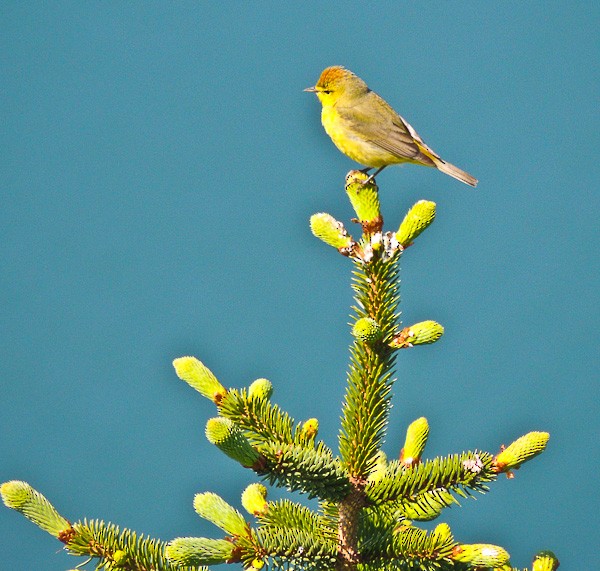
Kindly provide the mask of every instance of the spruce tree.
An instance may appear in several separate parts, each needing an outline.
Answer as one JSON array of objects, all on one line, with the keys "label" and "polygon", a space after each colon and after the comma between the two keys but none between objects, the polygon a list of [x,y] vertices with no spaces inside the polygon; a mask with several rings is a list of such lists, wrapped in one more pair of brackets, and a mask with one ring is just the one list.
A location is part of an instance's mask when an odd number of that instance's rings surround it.
[{"label": "spruce tree", "polygon": [[[424,199],[414,204],[396,231],[384,231],[376,183],[359,170],[348,173],[345,188],[363,234],[355,240],[340,222],[327,213],[314,214],[309,221],[313,234],[353,263],[352,286],[355,295],[351,324],[353,336],[337,453],[318,438],[318,419],[296,421],[272,400],[274,388],[267,379],[258,379],[245,389],[226,388],[206,365],[193,356],[179,357],[173,363],[177,376],[214,403],[216,416],[206,422],[206,438],[242,467],[255,472],[258,481],[244,489],[240,499],[246,515],[212,492],[197,493],[192,503],[197,514],[223,531],[223,538],[183,537],[163,542],[102,521],[85,519],[72,523],[60,514],[45,497],[23,481],[8,481],[0,487],[3,502],[58,539],[70,554],[84,557],[97,569],[132,571],[206,570],[212,564],[231,563],[249,570],[294,569],[311,571],[444,570],[491,569],[508,571],[512,569],[508,552],[501,545],[463,543],[443,520],[444,509],[478,493],[485,493],[501,473],[511,478],[515,470],[544,450],[550,434],[534,430],[496,453],[476,450],[427,459],[424,454],[430,428],[425,417],[418,418],[407,426],[405,442],[398,459],[387,459],[382,450],[393,395],[395,362],[403,350],[434,343],[443,335],[444,327],[432,319],[402,327],[399,321],[398,263],[405,251],[434,220],[436,205]],[[319,499],[316,510],[289,499],[269,501],[267,488],[262,482]],[[559,565],[553,552],[543,551],[533,557],[532,571],[554,571]],[[420,522],[441,521],[428,532]]]}]

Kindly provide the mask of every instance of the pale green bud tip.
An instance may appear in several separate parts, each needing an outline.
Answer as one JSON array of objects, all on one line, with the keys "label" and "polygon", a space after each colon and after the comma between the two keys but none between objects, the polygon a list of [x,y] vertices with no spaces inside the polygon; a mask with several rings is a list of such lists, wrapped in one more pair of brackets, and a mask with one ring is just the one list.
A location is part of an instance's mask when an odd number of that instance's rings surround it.
[{"label": "pale green bud tip", "polygon": [[452,558],[456,561],[467,563],[471,566],[476,567],[500,567],[508,563],[510,558],[508,552],[501,547],[488,544],[464,544],[455,546],[452,552]]},{"label": "pale green bud tip", "polygon": [[27,483],[22,481],[13,480],[3,483],[0,487],[0,494],[5,505],[21,513],[28,519],[53,536],[59,538],[64,537],[65,539],[70,536],[67,531],[72,529],[69,521],[62,517],[45,497]]},{"label": "pale green bud tip", "polygon": [[217,446],[220,450],[233,459],[237,461],[245,467],[252,467],[259,459],[260,455],[252,447],[242,432],[231,420],[220,417],[208,419],[206,427],[206,436],[209,441]]},{"label": "pale green bud tip", "polygon": [[268,380],[264,378],[261,378],[254,381],[250,386],[248,390],[248,395],[249,399],[268,400],[271,396],[273,392],[273,387],[272,383]]},{"label": "pale green bud tip", "polygon": [[444,334],[444,327],[440,324],[431,320],[417,323],[409,327],[404,328],[399,334],[394,337],[390,343],[391,348],[404,348],[422,344],[430,344],[435,342]]},{"label": "pale green bud tip", "polygon": [[532,567],[532,571],[555,571],[560,565],[559,561],[555,555],[552,551],[542,551],[537,553],[533,561]]},{"label": "pale green bud tip", "polygon": [[215,493],[208,492],[197,494],[194,498],[194,509],[201,517],[209,521],[230,535],[235,536],[245,535],[247,531],[247,525],[242,515]]},{"label": "pale green bud tip", "polygon": [[169,561],[177,565],[199,566],[206,565],[214,565],[229,562],[233,562],[233,556],[235,547],[233,543],[228,540],[187,537],[189,538],[178,538],[171,541],[166,548],[166,555]]},{"label": "pale green bud tip", "polygon": [[340,249],[349,248],[353,242],[352,238],[348,234],[342,223],[338,221],[330,215],[326,213],[318,213],[311,216],[310,221],[311,230],[313,234],[327,244],[335,248]]},{"label": "pale green bud tip", "polygon": [[242,505],[247,512],[253,515],[260,515],[266,513],[268,507],[267,498],[267,489],[263,484],[257,483],[253,483],[246,487],[241,497],[241,501]]},{"label": "pale green bud tip", "polygon": [[27,504],[35,490],[30,485],[25,482],[14,480],[16,481],[10,481],[3,483],[0,487],[0,491],[4,504],[8,507],[19,511]]},{"label": "pale green bud tip", "polygon": [[352,329],[352,333],[355,338],[368,343],[373,343],[381,338],[381,330],[378,324],[373,318],[363,317],[356,321]]},{"label": "pale green bud tip", "polygon": [[376,232],[381,230],[382,223],[377,185],[372,182],[367,184],[363,184],[370,176],[360,171],[351,171],[346,178],[346,185],[345,190],[357,215],[358,219],[366,230],[370,232]]},{"label": "pale green bud tip", "polygon": [[405,465],[412,466],[419,463],[427,441],[429,433],[429,426],[426,417],[421,417],[410,424],[407,430],[405,442],[400,455],[400,462]]},{"label": "pale green bud tip", "polygon": [[398,242],[405,247],[411,244],[417,236],[421,234],[434,220],[436,212],[436,204],[430,201],[420,200],[408,211],[396,235]]},{"label": "pale green bud tip", "polygon": [[310,418],[303,423],[301,427],[301,434],[303,438],[308,439],[314,439],[318,432],[319,424],[318,419],[314,418]]},{"label": "pale green bud tip", "polygon": [[235,431],[235,426],[231,420],[219,417],[208,419],[206,427],[206,434],[207,438],[212,444],[219,445],[231,438]]},{"label": "pale green bud tip", "polygon": [[496,472],[506,472],[509,470],[519,468],[521,464],[540,454],[545,448],[550,436],[548,432],[531,432],[519,438],[497,455],[494,460],[494,464]]},{"label": "pale green bud tip", "polygon": [[218,404],[225,395],[227,391],[216,378],[212,372],[200,361],[196,357],[186,356],[174,360],[173,363],[177,376],[186,382],[193,388],[212,401]]}]

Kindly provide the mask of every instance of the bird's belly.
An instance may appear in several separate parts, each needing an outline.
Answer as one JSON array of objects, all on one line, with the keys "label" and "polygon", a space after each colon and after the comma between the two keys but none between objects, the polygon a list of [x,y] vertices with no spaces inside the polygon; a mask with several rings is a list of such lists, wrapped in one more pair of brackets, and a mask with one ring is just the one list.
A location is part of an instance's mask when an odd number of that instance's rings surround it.
[{"label": "bird's belly", "polygon": [[323,108],[321,117],[323,126],[326,132],[340,151],[356,162],[367,167],[377,167],[405,162],[408,161],[391,153],[374,144],[363,137],[352,128],[343,120],[339,116],[334,108]]}]

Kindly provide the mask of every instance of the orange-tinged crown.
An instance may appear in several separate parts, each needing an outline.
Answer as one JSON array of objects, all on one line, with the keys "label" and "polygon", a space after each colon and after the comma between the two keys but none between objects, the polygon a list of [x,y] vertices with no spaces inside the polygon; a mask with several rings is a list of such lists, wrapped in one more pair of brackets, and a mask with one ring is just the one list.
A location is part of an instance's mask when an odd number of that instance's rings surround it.
[{"label": "orange-tinged crown", "polygon": [[351,71],[346,69],[342,66],[332,66],[327,68],[322,72],[320,77],[316,85],[319,87],[325,87],[334,83],[338,81],[354,75]]},{"label": "orange-tinged crown", "polygon": [[312,88],[309,88],[304,91],[315,92],[322,104],[324,108],[334,105],[343,97],[347,101],[353,98],[358,97],[369,91],[366,83],[352,72],[342,66],[332,66],[325,69],[322,73],[316,85]]}]

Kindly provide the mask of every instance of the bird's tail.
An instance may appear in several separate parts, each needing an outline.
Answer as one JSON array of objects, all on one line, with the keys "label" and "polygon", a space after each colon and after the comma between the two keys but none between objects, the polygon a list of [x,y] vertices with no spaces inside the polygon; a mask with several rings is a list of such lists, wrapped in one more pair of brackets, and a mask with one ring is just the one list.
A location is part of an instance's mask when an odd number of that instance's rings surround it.
[{"label": "bird's tail", "polygon": [[442,160],[442,159],[436,157],[434,160],[436,168],[441,171],[455,178],[460,181],[473,187],[477,186],[478,180],[466,172],[451,164]]}]

